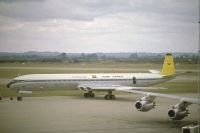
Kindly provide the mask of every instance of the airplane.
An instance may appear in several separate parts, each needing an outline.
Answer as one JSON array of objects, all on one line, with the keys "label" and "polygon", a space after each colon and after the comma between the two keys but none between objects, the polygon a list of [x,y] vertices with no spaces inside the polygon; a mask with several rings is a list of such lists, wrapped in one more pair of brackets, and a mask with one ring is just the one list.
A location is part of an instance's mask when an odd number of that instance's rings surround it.
[{"label": "airplane", "polygon": [[169,117],[174,120],[181,120],[189,114],[187,107],[191,104],[200,104],[200,100],[199,99],[170,95],[157,93],[147,92],[143,90],[152,89],[161,89],[156,87],[150,87],[150,86],[171,80],[180,74],[175,74],[175,68],[172,53],[167,53],[164,60],[163,67],[161,72],[156,70],[149,70],[149,73],[96,73],[74,74],[31,74],[19,76],[15,78],[7,84],[7,88],[13,89],[17,90],[18,94],[17,100],[21,102],[22,98],[21,93],[31,93],[26,90],[33,90],[36,88],[41,88],[51,86],[67,87],[71,88],[72,87],[76,87],[81,90],[85,91],[84,96],[86,98],[94,98],[94,93],[91,91],[97,90],[101,90],[108,91],[104,98],[107,100],[111,99],[115,99],[115,95],[112,94],[113,91],[119,91],[131,93],[137,93],[145,95],[145,96],[136,101],[135,106],[137,110],[144,112],[148,111],[155,108],[155,97],[164,97],[168,98],[177,99],[181,101],[174,106],[168,112]]}]

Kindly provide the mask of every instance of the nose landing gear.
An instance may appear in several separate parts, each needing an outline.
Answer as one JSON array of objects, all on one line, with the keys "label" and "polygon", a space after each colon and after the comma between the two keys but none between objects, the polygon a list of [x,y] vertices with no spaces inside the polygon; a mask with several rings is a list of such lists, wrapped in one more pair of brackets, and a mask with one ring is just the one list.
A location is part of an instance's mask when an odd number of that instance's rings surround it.
[{"label": "nose landing gear", "polygon": [[17,90],[17,95],[18,93],[17,100],[18,101],[22,101],[22,96],[19,90]]}]

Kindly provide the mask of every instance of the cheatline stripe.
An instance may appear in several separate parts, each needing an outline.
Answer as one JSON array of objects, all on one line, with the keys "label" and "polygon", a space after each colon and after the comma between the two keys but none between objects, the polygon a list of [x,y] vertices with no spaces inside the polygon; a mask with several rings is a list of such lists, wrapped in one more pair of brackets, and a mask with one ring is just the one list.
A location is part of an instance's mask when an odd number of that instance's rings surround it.
[{"label": "cheatline stripe", "polygon": [[[56,80],[14,80],[7,84],[9,85],[9,86],[16,83],[20,83],[31,82],[59,82],[57,81],[61,82],[74,81],[126,81],[131,80],[131,81],[134,79],[60,79]],[[157,80],[161,78],[152,78],[150,79],[136,79],[136,81],[145,80]]]}]

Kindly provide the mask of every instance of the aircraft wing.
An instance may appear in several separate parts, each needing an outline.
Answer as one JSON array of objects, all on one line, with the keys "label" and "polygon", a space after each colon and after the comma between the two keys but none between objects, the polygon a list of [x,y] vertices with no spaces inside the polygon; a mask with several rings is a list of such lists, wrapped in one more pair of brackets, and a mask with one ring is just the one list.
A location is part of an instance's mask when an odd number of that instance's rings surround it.
[{"label": "aircraft wing", "polygon": [[[130,88],[129,86],[113,85],[115,84],[111,85],[99,84],[80,84],[78,87],[79,89],[84,90],[113,90],[113,91],[118,89],[119,88],[123,89],[124,88]],[[130,89],[139,90],[148,90],[163,89],[168,89],[164,87],[130,87],[132,88]]]},{"label": "aircraft wing", "polygon": [[133,93],[141,94],[149,96],[162,97],[167,98],[180,100],[182,102],[186,102],[192,104],[192,103],[195,104],[200,104],[200,99],[194,98],[185,97],[172,95],[167,94],[163,94],[159,93],[148,92],[137,90],[136,91],[134,87],[119,87],[115,89],[117,90],[115,91],[120,91],[124,92]]},{"label": "aircraft wing", "polygon": [[120,85],[110,85],[96,84],[82,84],[78,85],[78,88],[81,90],[114,90],[118,87],[120,87]]}]

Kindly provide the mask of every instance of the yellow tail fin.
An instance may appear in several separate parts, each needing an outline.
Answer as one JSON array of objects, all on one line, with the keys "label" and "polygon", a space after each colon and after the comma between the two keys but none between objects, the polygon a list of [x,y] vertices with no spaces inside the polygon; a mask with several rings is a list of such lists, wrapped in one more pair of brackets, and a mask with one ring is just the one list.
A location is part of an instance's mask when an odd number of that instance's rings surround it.
[{"label": "yellow tail fin", "polygon": [[170,75],[174,75],[175,74],[175,70],[173,57],[172,54],[168,53],[165,55],[165,57],[162,70],[161,74],[166,76]]}]

